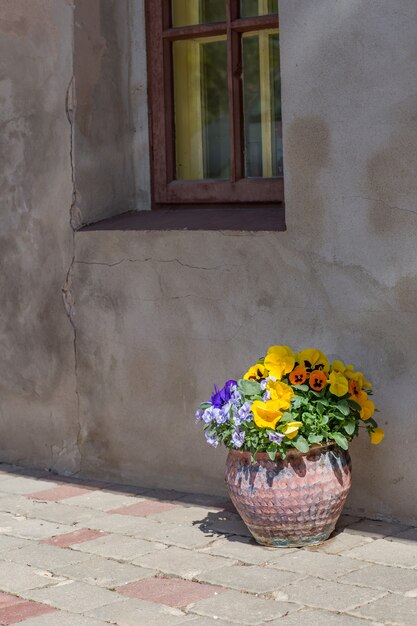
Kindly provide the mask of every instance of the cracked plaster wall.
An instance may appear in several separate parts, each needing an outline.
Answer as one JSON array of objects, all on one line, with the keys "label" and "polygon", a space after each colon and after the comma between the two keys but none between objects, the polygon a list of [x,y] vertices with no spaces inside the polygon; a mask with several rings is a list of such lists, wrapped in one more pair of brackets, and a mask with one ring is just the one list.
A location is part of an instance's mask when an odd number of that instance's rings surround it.
[{"label": "cracked plaster wall", "polygon": [[82,472],[163,487],[218,492],[222,490],[224,452],[206,447],[200,427],[194,426],[193,413],[198,402],[208,397],[212,383],[237,376],[274,342],[300,347],[315,346],[364,368],[374,382],[380,420],[388,435],[380,447],[371,446],[365,436],[353,443],[354,482],[350,511],[417,521],[417,487],[413,462],[417,443],[415,369],[417,338],[417,189],[415,179],[417,164],[417,102],[416,45],[417,6],[413,0],[367,2],[352,0],[280,0],[287,233],[91,232],[77,233],[74,273],[80,382]]},{"label": "cracked plaster wall", "polygon": [[72,72],[72,7],[63,0],[2,0],[0,11],[0,310],[0,459],[70,472],[79,470],[78,427],[78,413],[73,344],[74,333],[65,311],[61,292],[73,255],[73,234],[69,223],[72,192],[70,153],[70,127],[66,114],[66,95]]},{"label": "cracked plaster wall", "polygon": [[[0,61],[16,67],[21,79],[8,78],[15,92],[6,119],[12,119],[7,154],[8,169],[2,171],[2,294],[6,294],[0,337],[7,357],[1,365],[1,423],[2,459],[48,463],[62,441],[61,467],[68,471],[155,486],[220,493],[225,452],[209,449],[192,417],[197,403],[208,396],[212,384],[237,375],[272,343],[286,343],[295,347],[314,346],[359,365],[374,382],[380,422],[388,434],[383,445],[371,448],[365,437],[353,443],[354,485],[349,505],[353,512],[417,521],[417,488],[413,454],[417,444],[415,375],[417,336],[417,216],[416,45],[417,6],[413,0],[314,0],[280,0],[287,229],[286,233],[147,232],[78,232],[73,250],[69,217],[72,195],[69,124],[65,118],[65,93],[71,78],[69,3],[35,0],[49,15],[25,23],[22,0],[7,3],[7,45]],[[23,47],[11,47],[21,29],[30,29]],[[61,39],[59,45],[48,37],[50,21]],[[144,143],[148,134],[137,131]],[[38,90],[44,80],[49,90]],[[146,115],[142,98],[140,116]],[[65,309],[60,300],[63,285]]]}]

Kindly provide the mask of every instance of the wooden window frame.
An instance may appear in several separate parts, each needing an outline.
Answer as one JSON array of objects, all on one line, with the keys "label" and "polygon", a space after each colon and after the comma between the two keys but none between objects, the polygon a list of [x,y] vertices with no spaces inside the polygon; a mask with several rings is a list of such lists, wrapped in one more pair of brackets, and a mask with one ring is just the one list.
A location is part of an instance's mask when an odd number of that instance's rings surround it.
[{"label": "wooden window frame", "polygon": [[[219,210],[219,206],[237,209],[245,209],[263,206],[269,208],[283,206],[284,196],[283,178],[245,178],[242,83],[242,61],[241,38],[242,33],[279,27],[278,15],[266,15],[244,18],[239,17],[240,0],[227,0],[227,22],[177,27],[172,27],[171,0],[145,0],[148,48],[148,68],[152,189],[152,209],[214,208]],[[227,35],[228,81],[230,127],[231,175],[229,180],[175,180],[175,135],[172,42],[196,37]]]}]

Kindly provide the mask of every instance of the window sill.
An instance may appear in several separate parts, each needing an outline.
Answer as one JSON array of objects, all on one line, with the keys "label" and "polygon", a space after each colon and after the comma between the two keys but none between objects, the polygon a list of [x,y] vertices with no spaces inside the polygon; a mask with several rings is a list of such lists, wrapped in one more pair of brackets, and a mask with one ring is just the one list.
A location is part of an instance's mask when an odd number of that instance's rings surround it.
[{"label": "window sill", "polygon": [[182,231],[186,230],[197,231],[286,231],[283,205],[271,207],[243,208],[203,208],[150,210],[126,213],[91,224],[80,229],[81,232],[86,231],[110,230],[121,231],[133,230],[144,231]]}]

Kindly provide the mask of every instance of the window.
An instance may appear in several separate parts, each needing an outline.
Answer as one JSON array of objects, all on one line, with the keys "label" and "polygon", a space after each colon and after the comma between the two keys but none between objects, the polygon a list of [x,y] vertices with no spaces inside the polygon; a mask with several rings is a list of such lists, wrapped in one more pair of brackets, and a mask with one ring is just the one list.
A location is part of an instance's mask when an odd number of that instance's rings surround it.
[{"label": "window", "polygon": [[278,12],[278,0],[149,0],[147,4],[153,188],[153,208],[172,208],[227,207],[232,208],[276,207],[283,203],[283,170]]}]

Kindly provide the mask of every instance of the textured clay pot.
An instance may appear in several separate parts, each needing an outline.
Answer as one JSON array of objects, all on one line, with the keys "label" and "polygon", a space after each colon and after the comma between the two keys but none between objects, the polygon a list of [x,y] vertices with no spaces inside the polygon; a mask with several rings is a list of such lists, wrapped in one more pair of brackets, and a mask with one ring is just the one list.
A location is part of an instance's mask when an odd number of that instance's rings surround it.
[{"label": "textured clay pot", "polygon": [[294,449],[288,452],[285,460],[278,459],[272,462],[266,453],[257,453],[256,462],[251,464],[250,453],[231,449],[227,459],[225,480],[229,495],[234,505],[257,542],[263,545],[274,547],[297,547],[322,543],[327,539],[333,531],[346,500],[351,483],[351,462],[349,453],[341,449],[335,444],[312,447],[308,453],[303,454]]}]

